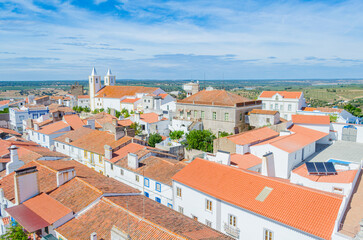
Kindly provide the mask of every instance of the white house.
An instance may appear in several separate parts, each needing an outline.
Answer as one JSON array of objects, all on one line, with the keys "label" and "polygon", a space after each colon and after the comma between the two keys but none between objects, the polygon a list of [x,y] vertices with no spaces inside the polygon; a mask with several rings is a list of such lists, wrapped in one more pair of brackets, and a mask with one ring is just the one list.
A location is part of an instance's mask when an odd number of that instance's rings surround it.
[{"label": "white house", "polygon": [[261,158],[268,153],[273,153],[271,157],[268,160],[269,168],[273,169],[268,176],[284,178],[289,178],[290,173],[293,168],[314,153],[315,153],[316,142],[327,136],[329,134],[318,131],[295,125],[294,125],[285,132],[281,132],[279,137],[275,137],[270,140],[254,145],[250,147],[251,153]]},{"label": "white house", "polygon": [[363,124],[357,124],[337,123],[331,123],[331,130],[336,136],[337,140],[350,141],[352,142],[363,143]]},{"label": "white house", "polygon": [[107,73],[107,74],[104,78],[104,86],[102,86],[101,81],[101,76],[97,75],[96,69],[94,67],[91,74],[89,77],[89,84],[90,106],[91,110],[99,109],[103,108],[104,109],[114,109],[118,111],[122,111],[121,105],[121,101],[126,98],[140,98],[146,94],[150,94],[157,95],[161,93],[165,93],[162,89],[158,88],[145,87],[141,86],[115,86],[116,82],[116,77],[112,74],[110,68]]},{"label": "white house", "polygon": [[262,101],[262,110],[275,110],[280,112],[281,117],[287,120],[291,120],[291,115],[298,113],[296,112],[306,106],[305,100],[303,92],[297,92],[277,91],[263,91],[257,99]]},{"label": "white house", "polygon": [[145,196],[168,207],[173,208],[172,176],[185,167],[186,164],[169,157],[176,157],[165,154],[149,150],[146,146],[134,143],[130,143],[116,151],[107,153],[106,145],[105,147],[106,151],[105,172],[106,175],[143,192]]},{"label": "white house", "polygon": [[134,112],[138,110],[142,110],[141,101],[142,103],[141,98],[126,98],[122,100],[121,101],[121,109],[127,109],[129,113]]},{"label": "white house", "polygon": [[342,202],[342,197],[313,190],[273,178],[266,177],[259,174],[229,166],[197,158],[176,174],[173,178],[174,209],[183,214],[237,239],[290,239],[299,240],[322,239],[330,239],[337,230],[336,221],[338,217]]},{"label": "white house", "polygon": [[130,121],[140,124],[142,129],[143,133],[148,135],[154,133],[158,133],[161,135],[165,136],[169,136],[169,119],[165,118],[162,114],[158,114],[154,112],[149,112],[151,113],[147,113],[139,114],[141,113],[136,113],[130,117]]},{"label": "white house", "polygon": [[78,96],[77,105],[84,108],[88,107],[89,109],[90,107],[90,99],[89,95],[80,95]]},{"label": "white house", "polygon": [[49,114],[49,110],[48,107],[40,106],[28,106],[26,107],[24,106],[19,109],[20,108],[10,108],[9,111],[9,115],[10,125],[12,129],[17,131],[19,132],[23,132],[23,120],[32,119],[37,119],[42,116],[45,115]]}]

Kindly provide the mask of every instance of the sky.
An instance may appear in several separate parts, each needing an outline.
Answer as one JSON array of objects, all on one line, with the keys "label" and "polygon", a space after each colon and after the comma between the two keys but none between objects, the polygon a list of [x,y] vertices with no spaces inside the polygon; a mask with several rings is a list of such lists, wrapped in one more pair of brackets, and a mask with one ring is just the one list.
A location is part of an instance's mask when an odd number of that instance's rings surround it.
[{"label": "sky", "polygon": [[308,1],[250,0],[186,0],[182,1],[146,0],[0,0],[0,81],[31,80],[78,80],[87,79],[94,66],[102,77],[110,67],[117,79],[159,79],[163,80],[186,79],[314,79],[363,78],[363,1],[313,0]]}]

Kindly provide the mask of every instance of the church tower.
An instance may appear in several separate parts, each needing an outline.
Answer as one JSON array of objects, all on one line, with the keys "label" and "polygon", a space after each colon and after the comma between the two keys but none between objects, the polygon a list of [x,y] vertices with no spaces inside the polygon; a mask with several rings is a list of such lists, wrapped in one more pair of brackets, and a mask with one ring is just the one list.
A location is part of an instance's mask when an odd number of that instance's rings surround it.
[{"label": "church tower", "polygon": [[90,106],[91,110],[94,110],[96,108],[95,103],[95,96],[97,93],[101,88],[101,76],[97,76],[97,73],[95,68],[93,68],[92,71],[91,75],[89,77],[89,90],[90,102]]},{"label": "church tower", "polygon": [[114,75],[112,75],[112,73],[110,69],[109,68],[107,74],[104,78],[104,85],[107,86],[114,86],[115,84],[115,80],[116,80]]}]

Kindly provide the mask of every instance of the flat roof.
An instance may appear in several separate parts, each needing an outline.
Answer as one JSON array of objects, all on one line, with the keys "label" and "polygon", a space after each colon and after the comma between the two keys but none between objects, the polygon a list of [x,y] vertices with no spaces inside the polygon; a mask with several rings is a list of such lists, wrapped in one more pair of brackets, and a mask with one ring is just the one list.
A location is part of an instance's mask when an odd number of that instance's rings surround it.
[{"label": "flat roof", "polygon": [[316,144],[316,152],[308,158],[307,157],[306,161],[319,162],[325,162],[331,159],[352,162],[356,163],[360,163],[363,158],[363,144],[359,143],[344,141],[338,141],[330,145]]}]

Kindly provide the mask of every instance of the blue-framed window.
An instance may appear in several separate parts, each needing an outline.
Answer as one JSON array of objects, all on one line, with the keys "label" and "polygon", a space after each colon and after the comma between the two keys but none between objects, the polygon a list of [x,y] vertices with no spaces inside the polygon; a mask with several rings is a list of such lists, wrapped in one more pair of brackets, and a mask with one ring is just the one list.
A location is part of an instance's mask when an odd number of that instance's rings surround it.
[{"label": "blue-framed window", "polygon": [[161,199],[157,197],[155,197],[155,201],[159,203],[161,203]]},{"label": "blue-framed window", "polygon": [[144,186],[149,187],[149,179],[148,178],[144,178]]},{"label": "blue-framed window", "polygon": [[43,142],[45,142],[45,135],[43,135]]},{"label": "blue-framed window", "polygon": [[161,184],[160,183],[156,183],[155,188],[156,191],[161,192]]},{"label": "blue-framed window", "polygon": [[173,205],[169,203],[167,205],[169,208],[173,208]]},{"label": "blue-framed window", "polygon": [[149,198],[149,193],[148,192],[144,192],[144,195]]}]

